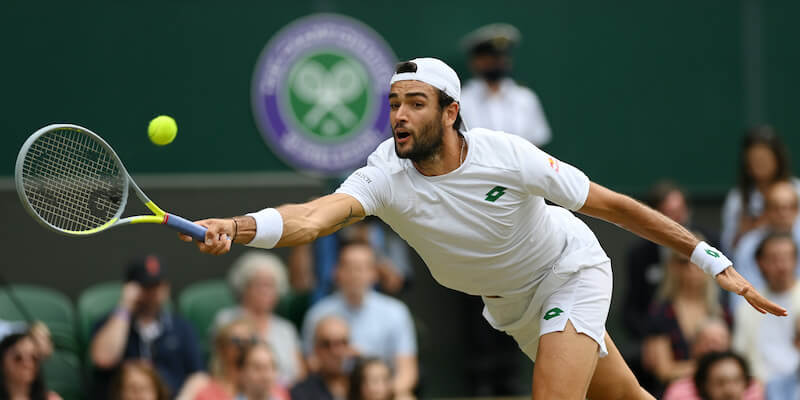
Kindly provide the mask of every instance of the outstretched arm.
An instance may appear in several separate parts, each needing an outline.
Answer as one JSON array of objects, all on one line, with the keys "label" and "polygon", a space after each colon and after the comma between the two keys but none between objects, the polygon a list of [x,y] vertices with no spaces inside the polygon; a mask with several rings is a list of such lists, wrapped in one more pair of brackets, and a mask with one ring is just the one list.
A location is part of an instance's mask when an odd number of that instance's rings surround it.
[{"label": "outstretched arm", "polygon": [[[658,212],[627,196],[615,192],[595,183],[591,183],[588,195],[582,207],[578,211],[585,214],[602,219],[620,226],[642,237],[675,250],[689,258],[700,241],[684,227]],[[752,285],[730,266],[715,276],[716,281],[724,289],[735,293],[744,297],[756,310],[782,316],[786,315],[786,310],[763,297]]]},{"label": "outstretched arm", "polygon": [[[230,250],[231,242],[246,244],[251,243],[256,236],[258,229],[273,229],[280,233],[280,237],[274,247],[287,247],[310,243],[318,237],[330,234],[365,217],[365,212],[360,202],[350,195],[337,193],[325,196],[303,204],[288,204],[276,208],[283,227],[269,226],[257,226],[256,219],[250,216],[240,216],[231,218],[202,220],[197,223],[208,228],[205,242],[196,242],[200,251],[211,254],[224,254]],[[180,234],[181,239],[188,242],[193,241],[191,237]]]}]

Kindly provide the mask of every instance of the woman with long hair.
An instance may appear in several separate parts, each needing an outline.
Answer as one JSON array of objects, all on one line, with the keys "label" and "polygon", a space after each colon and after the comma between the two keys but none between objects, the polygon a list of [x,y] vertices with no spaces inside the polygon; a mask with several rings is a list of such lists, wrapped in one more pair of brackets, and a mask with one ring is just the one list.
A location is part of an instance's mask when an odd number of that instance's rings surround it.
[{"label": "woman with long hair", "polygon": [[742,142],[737,186],[729,191],[724,203],[722,213],[722,221],[721,244],[723,252],[731,252],[740,237],[751,230],[759,227],[765,223],[763,216],[764,204],[764,196],[767,190],[773,183],[783,180],[790,180],[800,195],[800,179],[791,176],[791,168],[788,150],[774,130],[768,126],[760,126],[749,130]]},{"label": "woman with long hair", "polygon": [[245,348],[258,341],[251,321],[244,319],[238,319],[226,324],[216,331],[213,341],[213,347],[210,364],[210,374],[200,373],[193,375],[186,383],[178,396],[178,400],[233,400],[238,392],[239,383]]},{"label": "woman with long hair", "polygon": [[667,383],[676,379],[689,376],[695,371],[695,364],[691,357],[691,346],[699,329],[704,322],[713,318],[723,318],[730,325],[730,317],[719,301],[719,290],[712,277],[706,274],[686,257],[676,252],[670,252],[666,259],[665,277],[650,312],[649,332],[645,338],[643,345],[643,366],[656,377],[661,384],[656,392],[662,391]]},{"label": "woman with long hair", "polygon": [[274,353],[270,346],[262,341],[259,341],[249,346],[244,350],[240,383],[240,394],[236,400],[291,400],[288,391],[277,382],[277,373]]},{"label": "woman with long hair", "polygon": [[42,374],[40,360],[40,353],[33,338],[26,333],[17,333],[6,336],[0,343],[0,360],[2,360],[2,379],[0,379],[0,400],[61,400],[60,396],[54,392],[48,391]]},{"label": "woman with long hair", "polygon": [[364,358],[357,361],[353,371],[350,376],[350,381],[348,391],[347,400],[392,400],[394,397],[392,385],[392,374],[388,365],[378,358]]}]

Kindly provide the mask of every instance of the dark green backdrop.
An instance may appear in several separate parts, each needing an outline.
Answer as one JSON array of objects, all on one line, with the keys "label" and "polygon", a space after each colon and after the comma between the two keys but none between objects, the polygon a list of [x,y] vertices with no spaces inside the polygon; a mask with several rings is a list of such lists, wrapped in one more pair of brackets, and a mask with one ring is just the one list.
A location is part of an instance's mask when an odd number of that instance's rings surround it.
[{"label": "dark green backdrop", "polygon": [[[498,1],[418,2],[307,0],[288,2],[252,1],[204,1],[74,2],[5,0],[0,6],[1,78],[0,129],[9,140],[0,149],[0,175],[11,175],[17,150],[28,134],[49,122],[71,122],[85,125],[110,140],[132,173],[274,171],[289,169],[270,152],[255,128],[250,105],[251,74],[260,51],[275,32],[295,18],[315,12],[336,12],[359,18],[385,37],[400,58],[435,55],[453,64],[466,77],[466,64],[457,44],[461,36],[481,24],[502,21],[518,25],[524,37],[515,61],[516,78],[534,88],[542,100],[556,138],[546,149],[584,169],[594,179],[624,191],[639,192],[655,179],[673,176],[697,194],[718,195],[733,183],[739,137],[744,127],[756,121],[770,121],[785,136],[795,154],[800,153],[800,116],[797,112],[800,59],[798,48],[800,3],[787,1],[726,0],[628,1]],[[165,148],[156,148],[147,141],[145,131],[148,120],[158,114],[174,115],[180,127],[177,141]]]}]

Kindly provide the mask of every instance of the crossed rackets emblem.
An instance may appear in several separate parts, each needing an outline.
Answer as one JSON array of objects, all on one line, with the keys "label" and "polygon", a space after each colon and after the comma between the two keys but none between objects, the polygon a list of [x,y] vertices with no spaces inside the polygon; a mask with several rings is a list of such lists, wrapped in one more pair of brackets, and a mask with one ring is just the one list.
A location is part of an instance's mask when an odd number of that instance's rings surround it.
[{"label": "crossed rackets emblem", "polygon": [[317,61],[309,60],[297,68],[291,88],[300,100],[312,105],[311,109],[302,117],[302,122],[308,129],[317,129],[328,114],[340,123],[338,127],[332,127],[327,122],[322,130],[323,134],[332,136],[357,124],[360,118],[353,113],[347,104],[359,98],[363,92],[366,85],[364,81],[364,73],[362,68],[349,60],[342,60],[333,65],[329,70]]}]

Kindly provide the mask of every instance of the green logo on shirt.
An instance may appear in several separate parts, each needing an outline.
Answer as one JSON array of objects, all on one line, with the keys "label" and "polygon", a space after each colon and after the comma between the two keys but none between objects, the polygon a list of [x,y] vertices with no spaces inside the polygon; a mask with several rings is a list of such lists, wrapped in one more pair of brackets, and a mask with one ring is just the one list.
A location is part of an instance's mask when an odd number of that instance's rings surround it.
[{"label": "green logo on shirt", "polygon": [[713,257],[718,258],[720,257],[719,253],[714,251],[710,249],[706,249],[705,252],[709,255]]},{"label": "green logo on shirt", "polygon": [[544,320],[549,320],[553,318],[557,317],[563,313],[563,312],[564,311],[557,307],[554,307],[546,312],[544,316],[543,315]]},{"label": "green logo on shirt", "polygon": [[486,192],[486,196],[485,200],[490,201],[488,202],[493,202],[495,201],[505,194],[505,192],[506,188],[501,186],[497,186],[493,188],[487,193]]}]

